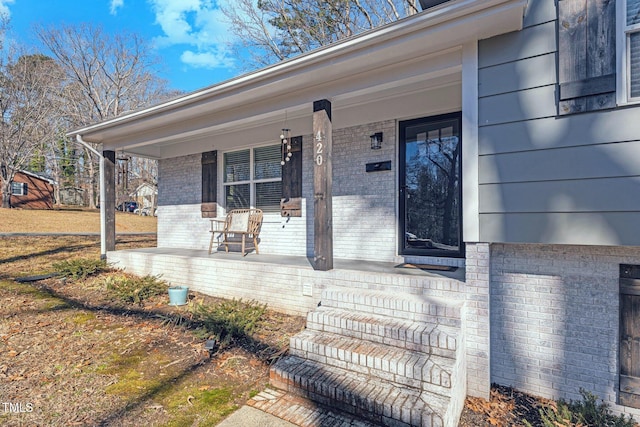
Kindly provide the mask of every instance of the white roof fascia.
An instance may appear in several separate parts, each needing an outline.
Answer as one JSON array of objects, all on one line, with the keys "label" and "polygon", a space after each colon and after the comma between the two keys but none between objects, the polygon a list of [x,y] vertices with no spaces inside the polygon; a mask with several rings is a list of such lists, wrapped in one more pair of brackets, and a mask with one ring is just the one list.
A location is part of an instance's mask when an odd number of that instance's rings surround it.
[{"label": "white roof fascia", "polygon": [[50,178],[45,177],[29,171],[23,170],[19,170],[19,172],[29,176],[34,177],[40,180],[45,181],[51,184],[52,185],[56,185],[56,181]]},{"label": "white roof fascia", "polygon": [[[527,0],[453,0],[426,12],[420,13],[315,50],[259,70],[186,95],[152,107],[144,109],[70,132],[69,136],[82,135],[85,140],[93,142],[103,142],[90,139],[91,135],[161,114],[165,115],[180,111],[191,106],[218,101],[226,107],[231,103],[238,105],[254,103],[256,94],[248,91],[260,89],[258,95],[265,99],[273,94],[274,88],[265,88],[265,84],[271,82],[293,81],[304,82],[316,77],[313,72],[316,66],[330,64],[336,75],[324,76],[327,82],[360,71],[355,68],[367,65],[357,55],[367,50],[386,43],[397,41],[401,42],[405,38],[427,31],[433,31],[427,40],[420,40],[425,49],[429,49],[429,42],[434,43],[433,52],[459,45],[463,42],[458,35],[460,26],[466,26],[476,40],[507,32],[521,29],[524,9]],[[403,55],[408,59],[415,54],[408,49],[402,50],[394,46],[393,54]],[[482,18],[482,27],[474,28],[474,20]],[[520,18],[510,20],[515,22],[505,22],[505,15]],[[208,113],[213,113],[217,110],[208,108]],[[289,88],[289,83],[279,88]]]}]

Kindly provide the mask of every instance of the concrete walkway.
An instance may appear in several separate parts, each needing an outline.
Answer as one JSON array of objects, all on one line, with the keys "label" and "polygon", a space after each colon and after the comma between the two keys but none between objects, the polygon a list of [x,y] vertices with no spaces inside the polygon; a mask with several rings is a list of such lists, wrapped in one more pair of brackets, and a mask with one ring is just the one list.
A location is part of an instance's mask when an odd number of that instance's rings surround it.
[{"label": "concrete walkway", "polygon": [[271,388],[267,388],[251,399],[241,408],[218,425],[218,427],[377,427],[377,425],[325,407],[321,407],[306,398]]},{"label": "concrete walkway", "polygon": [[245,405],[221,422],[217,427],[295,427],[297,426],[282,419],[252,407]]}]

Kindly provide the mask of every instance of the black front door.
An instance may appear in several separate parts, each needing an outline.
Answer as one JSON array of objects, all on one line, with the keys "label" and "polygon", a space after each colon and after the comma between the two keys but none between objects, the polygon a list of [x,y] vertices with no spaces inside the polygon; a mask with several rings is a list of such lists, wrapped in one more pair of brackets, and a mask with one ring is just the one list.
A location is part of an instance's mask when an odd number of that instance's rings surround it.
[{"label": "black front door", "polygon": [[400,122],[399,128],[400,142],[400,166],[399,170],[400,198],[400,210],[401,254],[405,254],[460,257],[463,253],[461,206],[461,113],[443,115]]}]

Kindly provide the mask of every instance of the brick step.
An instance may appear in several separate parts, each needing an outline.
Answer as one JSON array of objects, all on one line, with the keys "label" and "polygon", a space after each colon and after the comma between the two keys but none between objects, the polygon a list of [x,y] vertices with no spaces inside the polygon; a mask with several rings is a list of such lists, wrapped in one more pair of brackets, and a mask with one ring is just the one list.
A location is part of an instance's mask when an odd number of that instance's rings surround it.
[{"label": "brick step", "polygon": [[387,316],[393,318],[457,327],[461,327],[461,314],[462,302],[448,300],[441,298],[402,293],[386,293],[360,289],[351,291],[340,289],[327,289],[322,292],[321,306],[327,308],[335,308],[358,312]]},{"label": "brick step", "polygon": [[373,314],[324,307],[320,307],[316,310],[307,314],[307,329],[334,333],[353,338],[360,339],[407,349],[453,358],[458,347],[459,328],[450,327],[387,317]]},{"label": "brick step", "polygon": [[454,411],[448,397],[386,382],[372,380],[367,375],[335,367],[329,367],[310,360],[305,360],[295,356],[289,356],[278,361],[272,368],[270,374],[271,384],[275,387],[310,399],[322,405],[337,409],[385,426],[409,426],[424,427],[451,426],[455,425],[455,416],[451,415]]},{"label": "brick step", "polygon": [[454,381],[452,377],[456,374],[456,359],[375,343],[354,339],[331,333],[310,330],[306,330],[291,338],[289,354],[332,367],[336,367],[370,376],[374,380],[378,379],[439,394],[448,395]]},{"label": "brick step", "polygon": [[324,406],[303,397],[271,388],[267,388],[249,400],[247,405],[280,418],[301,427],[379,427],[379,424],[366,421],[358,417],[339,411],[334,408]]}]

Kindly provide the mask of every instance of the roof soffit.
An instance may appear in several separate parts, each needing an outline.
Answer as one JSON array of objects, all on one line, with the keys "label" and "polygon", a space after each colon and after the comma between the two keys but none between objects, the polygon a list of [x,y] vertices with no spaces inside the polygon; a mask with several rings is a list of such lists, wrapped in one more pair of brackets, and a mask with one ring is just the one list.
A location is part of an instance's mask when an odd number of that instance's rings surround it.
[{"label": "roof soffit", "polygon": [[384,83],[375,79],[386,70],[410,67],[420,56],[435,61],[442,54],[449,55],[451,50],[466,42],[521,29],[525,0],[459,0],[446,3],[432,12],[426,12],[371,31],[344,42],[329,46],[293,59],[157,106],[72,132],[71,135],[82,134],[84,139],[91,142],[124,141],[134,135],[146,136],[151,143],[154,138],[153,133],[162,128],[174,134],[187,131],[183,124],[197,122],[199,117],[215,118],[212,122],[219,123],[230,119],[231,115],[257,118],[270,112],[255,109],[259,104],[268,104],[271,111],[293,107],[301,102],[312,102],[315,98],[302,99],[301,95],[328,97],[362,89],[363,81],[373,85]]}]

